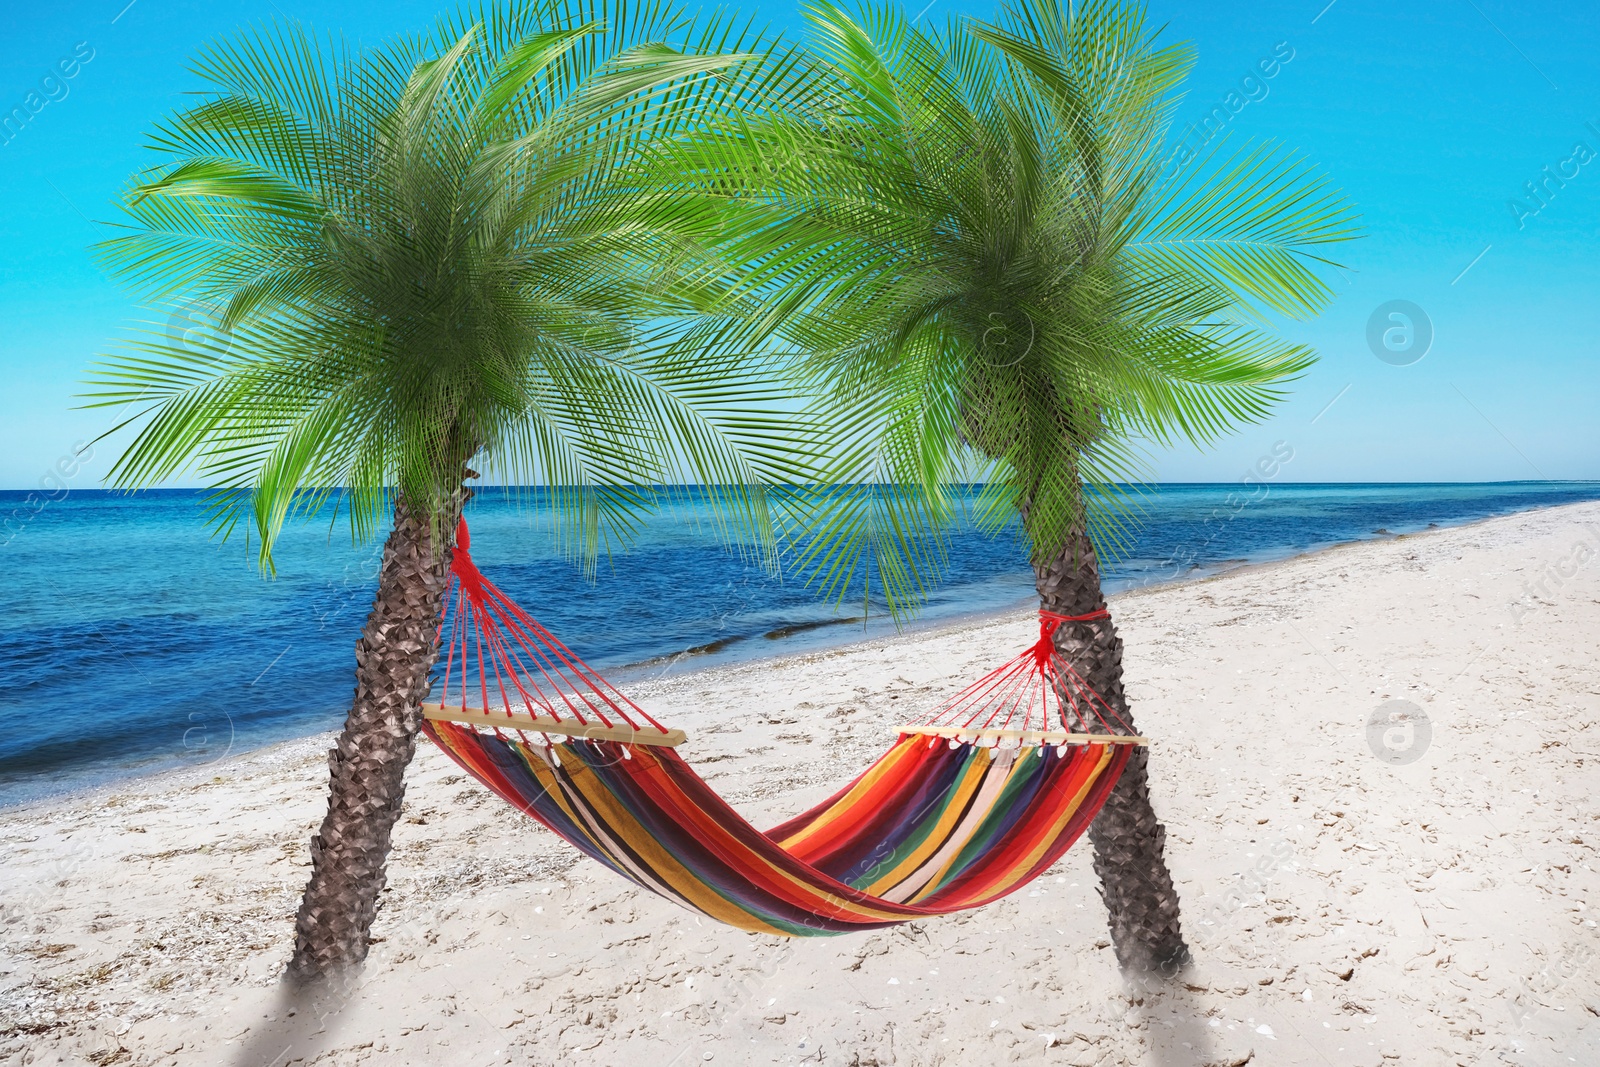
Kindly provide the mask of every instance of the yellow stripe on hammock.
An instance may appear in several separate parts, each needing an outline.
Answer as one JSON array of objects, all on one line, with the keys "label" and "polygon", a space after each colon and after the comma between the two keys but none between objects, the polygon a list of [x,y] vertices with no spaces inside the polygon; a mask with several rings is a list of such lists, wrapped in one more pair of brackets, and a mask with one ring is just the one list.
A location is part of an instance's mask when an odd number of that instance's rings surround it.
[{"label": "yellow stripe on hammock", "polygon": [[1012,776],[1021,770],[1021,762],[1015,755],[1019,750],[998,750],[1014,754],[1007,765],[992,759],[993,749],[981,748],[980,753],[991,757],[989,768],[977,795],[958,825],[929,861],[902,885],[885,894],[885,898],[914,905],[940,885],[964,848],[988,817]]},{"label": "yellow stripe on hammock", "polygon": [[[850,899],[795,875],[763,858],[766,869],[784,881],[799,889],[815,903],[793,905],[820,915],[826,906],[828,917],[836,919],[856,919],[873,922],[889,921],[893,922],[904,921],[909,917],[901,909],[885,909]],[[692,803],[691,798],[677,790],[680,801],[695,807],[709,823],[721,829],[723,824],[715,815]],[[754,859],[746,846],[729,836],[729,844]],[[828,877],[817,872],[823,879]]]},{"label": "yellow stripe on hammock", "polygon": [[1085,778],[1083,785],[1062,812],[1050,830],[1041,836],[1040,841],[1024,860],[1015,865],[1008,876],[993,883],[980,894],[972,894],[977,900],[1006,894],[1033,868],[1056,841],[1068,822],[1077,814],[1087,796],[1099,779],[1112,758],[1114,748],[1108,745],[1100,745],[1100,757],[1096,766]]},{"label": "yellow stripe on hammock", "polygon": [[[686,905],[690,901],[654,871],[641,866],[622,847],[626,842],[613,839],[614,829],[596,814],[582,806],[586,802],[581,796],[575,800],[570,793],[576,787],[565,781],[534,746],[524,742],[513,742],[512,746],[546,793],[563,811],[571,822],[595,848],[642,885]],[[567,763],[571,766],[583,767],[581,760],[569,751]],[[557,745],[558,752],[567,748]]]},{"label": "yellow stripe on hammock", "polygon": [[[787,936],[788,932],[770,924],[732,903],[698,879],[640,826],[637,821],[576,754],[568,754],[573,766],[567,769],[573,785],[606,826],[643,860],[657,878],[697,909],[717,920],[749,931]],[[636,749],[634,759],[646,758],[643,752]]]},{"label": "yellow stripe on hammock", "polygon": [[824,834],[837,817],[837,812],[850,810],[856,800],[871,789],[885,776],[898,769],[905,761],[917,758],[917,739],[908,738],[870,768],[846,794],[823,815],[793,835],[775,842],[786,851],[804,854],[806,845]]},{"label": "yellow stripe on hammock", "polygon": [[980,786],[988,766],[988,749],[978,749],[979,757],[970,760],[967,767],[935,825],[921,844],[891,870],[873,882],[865,891],[881,897],[885,893],[909,878],[931,856],[943,845],[966,810],[968,800]]}]

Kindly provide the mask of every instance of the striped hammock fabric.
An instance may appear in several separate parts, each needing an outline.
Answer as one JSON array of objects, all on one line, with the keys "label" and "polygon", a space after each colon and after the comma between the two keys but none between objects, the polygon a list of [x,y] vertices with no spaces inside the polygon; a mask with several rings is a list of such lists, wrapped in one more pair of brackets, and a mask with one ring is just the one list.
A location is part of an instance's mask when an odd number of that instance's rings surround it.
[{"label": "striped hammock fabric", "polygon": [[1140,738],[1111,732],[1110,708],[1055,656],[1051,637],[1060,617],[1044,619],[1039,645],[962,692],[922,724],[905,727],[887,752],[854,781],[817,807],[762,833],[721,799],[674,750],[683,735],[660,725],[597,675],[476,571],[462,524],[452,567],[456,585],[446,625],[450,632],[440,703],[424,705],[424,732],[463,769],[502,798],[623,878],[709,917],[752,932],[794,936],[827,935],[870,929],[981,906],[1026,885],[1062,857],[1097,814]]}]

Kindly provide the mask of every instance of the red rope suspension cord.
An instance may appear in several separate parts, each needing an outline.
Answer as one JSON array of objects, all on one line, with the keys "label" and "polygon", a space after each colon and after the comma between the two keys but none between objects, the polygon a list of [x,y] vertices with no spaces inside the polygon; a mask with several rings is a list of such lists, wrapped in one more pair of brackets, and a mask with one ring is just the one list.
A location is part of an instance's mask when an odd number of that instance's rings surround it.
[{"label": "red rope suspension cord", "polygon": [[[515,700],[530,713],[586,725],[591,716],[607,727],[617,718],[638,730],[646,723],[665,734],[666,728],[610,684],[481,574],[470,555],[470,536],[465,521],[459,523],[451,566],[450,617],[440,622],[441,644],[449,626],[440,702],[447,705],[454,686],[464,707],[470,684],[484,711],[497,710],[511,717]],[[1053,640],[1061,625],[1109,619],[1109,611],[1104,607],[1082,615],[1068,615],[1040,610],[1040,639],[1019,656],[976,680],[919,725],[977,731],[994,728],[1132,735],[1122,715],[1058,654]],[[491,708],[491,690],[498,694],[501,705]],[[475,664],[478,678],[468,678]]]},{"label": "red rope suspension cord", "polygon": [[1083,732],[1132,735],[1122,715],[1104,697],[1093,689],[1076,669],[1059,655],[1053,640],[1062,623],[1092,622],[1111,617],[1107,607],[1083,614],[1069,615],[1040,610],[1040,639],[1018,657],[976,680],[923,722],[925,726],[979,730],[1006,729]]},{"label": "red rope suspension cord", "polygon": [[[578,725],[588,724],[591,716],[605,726],[615,725],[612,715],[638,730],[646,724],[665,734],[668,729],[618,691],[481,574],[470,555],[470,535],[464,519],[458,525],[450,570],[455,594],[446,598],[452,606],[441,702],[448,704],[451,687],[457,688],[463,707],[466,703],[469,661],[476,659],[478,679],[474,689],[483,709],[512,713],[513,692],[530,714],[540,713],[560,721],[563,708]],[[491,708],[491,682],[501,701],[500,708]],[[441,620],[439,632],[442,642],[447,620]]]}]

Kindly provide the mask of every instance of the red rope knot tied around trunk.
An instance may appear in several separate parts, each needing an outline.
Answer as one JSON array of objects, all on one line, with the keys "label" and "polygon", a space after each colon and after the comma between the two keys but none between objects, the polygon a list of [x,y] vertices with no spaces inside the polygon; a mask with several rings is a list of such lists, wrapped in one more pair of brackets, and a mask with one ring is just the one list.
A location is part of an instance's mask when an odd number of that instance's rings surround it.
[{"label": "red rope knot tied around trunk", "polygon": [[475,594],[481,597],[484,578],[470,556],[470,534],[465,519],[459,519],[457,525],[450,567],[450,573],[463,588],[470,587]]},{"label": "red rope knot tied around trunk", "polygon": [[1061,624],[1067,622],[1084,622],[1110,618],[1108,608],[1103,607],[1092,612],[1080,615],[1064,615],[1040,609],[1040,639],[1030,650],[1040,671],[1044,671],[1047,663],[1055,655],[1054,634]]},{"label": "red rope knot tied around trunk", "polygon": [[1070,734],[1087,734],[1115,738],[1127,737],[1131,743],[1140,743],[1122,712],[1089,684],[1080,672],[1060,654],[1053,639],[1063,623],[1092,622],[1111,617],[1105,607],[1078,616],[1040,611],[1040,638],[1021,655],[971,684],[914,727],[958,740],[994,745],[1049,736],[1051,744]]}]

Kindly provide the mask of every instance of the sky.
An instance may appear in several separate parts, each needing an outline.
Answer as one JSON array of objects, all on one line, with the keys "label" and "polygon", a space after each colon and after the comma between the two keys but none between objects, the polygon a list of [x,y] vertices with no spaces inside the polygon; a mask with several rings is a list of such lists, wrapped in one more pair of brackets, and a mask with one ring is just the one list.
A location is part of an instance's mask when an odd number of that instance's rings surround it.
[{"label": "sky", "polygon": [[[1319,320],[1284,325],[1285,336],[1316,348],[1321,358],[1273,417],[1205,450],[1182,448],[1152,456],[1152,472],[1163,481],[1234,481],[1265,457],[1293,455],[1273,476],[1283,481],[1467,481],[1600,478],[1600,63],[1600,23],[1588,5],[1520,0],[1276,0],[1230,5],[1160,1],[1149,8],[1165,39],[1192,41],[1199,52],[1175,136],[1221,107],[1234,141],[1268,139],[1296,148],[1327,173],[1359,209],[1366,237],[1338,248],[1337,299]],[[0,51],[0,116],[22,106],[29,117],[0,133],[0,322],[0,488],[98,487],[124,437],[84,446],[112,424],[109,414],[77,407],[83,374],[126,325],[146,313],[98,268],[88,246],[110,234],[120,188],[147,161],[143,135],[196,85],[187,61],[204,42],[252,23],[293,17],[366,43],[429,26],[448,5],[440,0],[96,0],[10,7]],[[914,0],[908,13],[929,20],[992,14],[990,0]],[[787,31],[805,32],[797,3],[769,0],[743,9]]]}]

